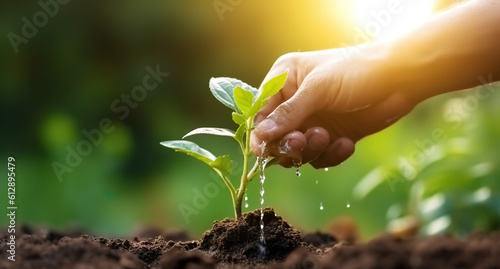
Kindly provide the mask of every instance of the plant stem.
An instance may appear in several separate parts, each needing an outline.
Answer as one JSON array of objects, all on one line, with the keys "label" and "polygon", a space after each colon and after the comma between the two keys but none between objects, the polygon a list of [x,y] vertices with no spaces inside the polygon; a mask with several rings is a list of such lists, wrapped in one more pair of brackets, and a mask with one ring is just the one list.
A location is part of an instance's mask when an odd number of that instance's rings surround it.
[{"label": "plant stem", "polygon": [[253,121],[253,117],[247,120],[246,124],[245,145],[243,151],[243,170],[242,172],[240,186],[237,191],[236,196],[236,200],[234,204],[235,208],[235,216],[238,220],[241,216],[241,208],[243,197],[246,191],[247,185],[250,179],[248,176],[249,158],[251,154],[250,149],[250,140],[251,128]]},{"label": "plant stem", "polygon": [[[237,201],[237,193],[234,187],[228,178],[217,169],[214,169],[219,175],[229,190],[231,195],[233,206],[234,209],[235,207],[235,217],[237,218],[238,215],[236,211]],[[240,213],[241,215],[241,211],[240,209]],[[241,204],[240,207],[241,209]]]},{"label": "plant stem", "polygon": [[247,177],[248,181],[252,180],[253,177],[257,174],[259,170],[258,171],[259,164],[257,160],[254,165],[250,171],[248,172]]}]

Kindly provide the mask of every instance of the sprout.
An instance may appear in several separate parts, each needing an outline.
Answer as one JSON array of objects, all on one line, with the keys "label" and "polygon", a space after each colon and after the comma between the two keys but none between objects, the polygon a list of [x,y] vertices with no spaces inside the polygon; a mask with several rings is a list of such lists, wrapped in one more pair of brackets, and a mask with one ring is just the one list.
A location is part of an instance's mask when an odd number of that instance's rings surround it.
[{"label": "sprout", "polygon": [[244,159],[241,175],[240,187],[236,189],[231,182],[230,177],[232,170],[232,160],[229,155],[216,156],[192,142],[184,140],[162,141],[161,145],[174,149],[175,151],[182,152],[199,160],[210,166],[220,177],[227,187],[231,195],[236,220],[241,217],[241,211],[242,201],[245,194],[248,183],[258,172],[258,161],[255,161],[253,168],[249,169],[250,158],[252,154],[250,148],[250,134],[254,127],[254,118],[259,111],[267,104],[269,98],[281,90],[287,78],[288,71],[271,79],[261,86],[259,90],[237,79],[223,77],[217,78],[212,78],[209,83],[210,90],[217,100],[233,110],[232,115],[232,119],[239,127],[234,131],[222,128],[198,128],[185,135],[183,139],[190,136],[200,134],[207,134],[232,137],[240,146]]}]

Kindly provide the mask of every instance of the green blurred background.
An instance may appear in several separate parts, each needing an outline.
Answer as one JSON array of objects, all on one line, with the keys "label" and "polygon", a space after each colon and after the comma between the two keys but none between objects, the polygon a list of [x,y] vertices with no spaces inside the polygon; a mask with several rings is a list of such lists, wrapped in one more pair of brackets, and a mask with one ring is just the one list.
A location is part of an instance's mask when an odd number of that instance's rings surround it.
[{"label": "green blurred background", "polygon": [[[0,8],[1,33],[0,52],[2,69],[0,73],[1,157],[16,157],[18,221],[27,224],[57,228],[80,227],[95,234],[126,236],[142,225],[188,230],[196,238],[216,220],[233,216],[229,194],[224,188],[207,200],[208,204],[186,218],[179,210],[180,205],[195,207],[192,200],[215,178],[207,167],[195,160],[160,146],[158,142],[180,138],[195,127],[208,126],[234,128],[229,111],[212,97],[208,89],[210,77],[225,76],[237,78],[257,87],[275,60],[284,53],[332,48],[360,44],[360,31],[375,39],[380,34],[368,31],[367,25],[377,21],[371,12],[384,9],[389,1],[238,1],[234,0],[198,1],[73,1],[59,5],[59,11],[15,52],[9,38],[9,33],[22,34],[23,16],[33,22],[33,16],[44,9],[36,1],[3,2]],[[327,228],[334,219],[346,215],[355,220],[364,239],[386,231],[387,225],[410,216],[419,221],[422,235],[449,231],[464,235],[475,229],[489,230],[498,228],[500,221],[499,93],[494,91],[485,99],[474,94],[480,89],[437,97],[421,105],[406,118],[389,128],[358,143],[356,154],[340,166],[324,171],[305,166],[301,169],[302,177],[297,177],[294,170],[274,166],[267,170],[265,205],[272,207],[295,227],[308,231]],[[53,162],[64,164],[68,151],[87,139],[82,132],[97,129],[104,118],[111,120],[114,129],[102,138],[71,172],[64,172],[60,181],[53,168]],[[155,67],[170,74],[122,119],[110,105],[142,83],[147,66]],[[393,16],[390,25],[381,27],[382,34],[402,25],[408,25],[449,6],[453,1],[427,1],[406,7],[403,13]],[[237,145],[224,138],[195,137],[194,141],[217,154],[237,154]],[[258,208],[258,182],[249,185],[249,211]],[[6,202],[6,179],[0,188]],[[7,217],[1,217],[0,226],[7,225]]]}]

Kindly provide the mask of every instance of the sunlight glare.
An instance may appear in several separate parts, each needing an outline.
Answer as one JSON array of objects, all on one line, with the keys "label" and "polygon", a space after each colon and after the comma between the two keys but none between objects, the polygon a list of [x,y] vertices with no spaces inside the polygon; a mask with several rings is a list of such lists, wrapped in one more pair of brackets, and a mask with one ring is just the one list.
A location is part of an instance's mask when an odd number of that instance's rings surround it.
[{"label": "sunlight glare", "polygon": [[427,17],[432,14],[435,0],[353,0],[353,10],[355,19],[360,31],[367,36],[365,38],[378,39],[393,36],[415,26],[421,22]]}]

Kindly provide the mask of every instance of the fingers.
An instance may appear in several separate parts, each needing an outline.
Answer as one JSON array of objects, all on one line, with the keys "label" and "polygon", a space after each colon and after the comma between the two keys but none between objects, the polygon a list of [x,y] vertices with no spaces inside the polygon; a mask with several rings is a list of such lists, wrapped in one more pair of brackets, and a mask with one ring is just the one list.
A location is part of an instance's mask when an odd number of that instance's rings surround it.
[{"label": "fingers", "polygon": [[297,90],[297,85],[296,70],[292,63],[288,63],[277,66],[275,65],[269,72],[266,77],[263,81],[262,86],[269,80],[278,75],[283,73],[288,70],[287,78],[283,87],[280,92],[270,98],[268,104],[263,108],[259,111],[254,120],[255,123],[259,123],[263,120],[270,114],[284,101],[290,98]]},{"label": "fingers", "polygon": [[266,150],[264,156],[274,156],[279,164],[287,168],[308,163],[317,169],[339,165],[354,153],[354,142],[347,138],[340,138],[330,145],[328,145],[329,137],[325,129],[318,127],[307,130],[306,134],[296,131],[290,133],[284,136],[282,140],[270,142],[266,146]]},{"label": "fingers", "polygon": [[333,166],[339,165],[354,153],[355,145],[355,140],[358,140],[364,136],[377,132],[391,125],[400,118],[407,114],[413,109],[414,105],[406,99],[403,95],[394,94],[377,104],[355,113],[359,113],[360,122],[358,124],[358,128],[362,128],[361,137],[348,138],[344,137],[336,139],[332,144],[328,146],[320,153],[318,157],[310,162],[312,166],[318,169]]},{"label": "fingers", "polygon": [[[253,153],[257,156],[261,156],[262,154],[262,149],[263,141],[257,137],[253,131],[252,131],[250,135],[250,147]],[[267,155],[269,154],[265,155],[263,156],[265,157],[269,156]]]},{"label": "fingers", "polygon": [[290,167],[298,164],[302,162],[302,152],[307,145],[307,140],[306,136],[302,133],[298,131],[294,131],[287,134],[280,140],[274,141],[267,143],[266,148],[266,154],[273,156],[276,158],[279,164],[285,167]]},{"label": "fingers", "polygon": [[259,138],[252,134],[251,143],[252,149],[257,156],[263,155],[265,157],[270,156],[274,156],[279,164],[285,167],[289,167],[300,164],[304,164],[316,159],[327,146],[329,143],[329,134],[324,128],[318,127],[311,128],[304,134],[298,131],[294,131],[285,135],[282,139],[266,143],[266,150],[264,152],[262,146],[262,141],[258,139]]},{"label": "fingers", "polygon": [[392,94],[382,101],[368,108],[363,111],[355,112],[353,113],[358,113],[359,122],[358,124],[364,128],[364,133],[367,135],[377,132],[384,129],[393,124],[398,120],[410,112],[414,108],[414,104],[411,102],[401,94]]},{"label": "fingers", "polygon": [[307,141],[307,145],[302,153],[302,162],[307,163],[313,160],[315,160],[328,145],[330,141],[330,136],[327,130],[321,127],[314,127],[307,130],[305,134]]},{"label": "fingers", "polygon": [[282,93],[280,92],[270,98],[268,104],[258,112],[254,119],[254,123],[258,124],[258,123],[262,122],[265,118],[267,118],[269,114],[273,112],[276,108],[278,106],[283,102]]},{"label": "fingers", "polygon": [[311,81],[304,81],[295,94],[289,99],[278,105],[269,115],[266,119],[259,123],[254,131],[258,138],[265,141],[274,141],[291,131],[298,129],[305,119],[314,112],[319,104],[315,104],[316,98],[314,91],[313,93],[314,83]]},{"label": "fingers", "polygon": [[311,165],[317,169],[339,165],[353,154],[355,149],[353,141],[347,138],[340,138],[326,148],[324,150],[315,160],[311,162]]}]

